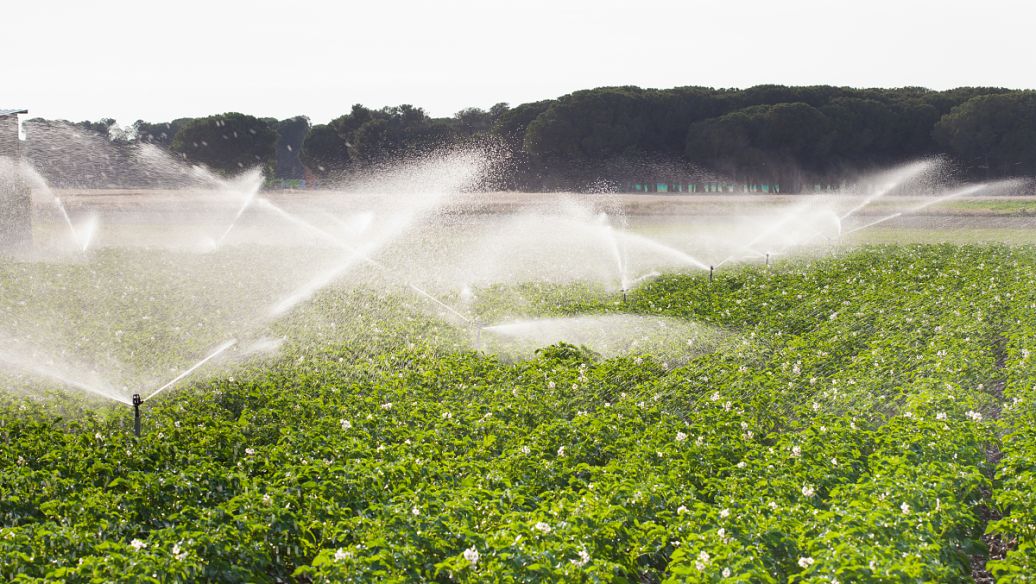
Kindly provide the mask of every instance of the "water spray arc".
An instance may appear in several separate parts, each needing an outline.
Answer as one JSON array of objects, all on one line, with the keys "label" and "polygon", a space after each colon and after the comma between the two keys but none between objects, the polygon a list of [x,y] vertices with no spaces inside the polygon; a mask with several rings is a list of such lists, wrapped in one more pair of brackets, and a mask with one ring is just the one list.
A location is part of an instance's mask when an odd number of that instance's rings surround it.
[{"label": "water spray arc", "polygon": [[592,220],[586,217],[562,218],[559,222],[566,227],[571,227],[573,231],[585,233],[587,238],[604,239],[604,245],[615,262],[615,267],[624,304],[628,298],[628,293],[642,281],[657,276],[658,272],[653,270],[647,274],[636,276],[631,268],[631,255],[636,253],[647,254],[654,260],[662,260],[667,264],[703,270],[708,270],[710,266],[683,251],[654,239],[615,225],[607,213],[601,211]]},{"label": "water spray arc", "polygon": [[53,199],[55,206],[59,211],[66,225],[73,240],[78,242],[79,237],[65,205],[62,199],[58,196],[54,195]]},{"label": "water spray arc", "polygon": [[610,356],[620,354],[633,346],[641,350],[652,347],[668,346],[683,355],[689,346],[707,346],[719,340],[724,334],[698,323],[672,318],[618,313],[606,314],[585,314],[576,316],[529,318],[498,323],[485,327],[483,338],[496,350],[503,354],[530,353],[543,346],[564,342],[579,345],[591,345],[603,355]]},{"label": "water spray arc", "polygon": [[1010,179],[994,182],[984,183],[958,188],[914,206],[904,211],[897,212],[847,231],[842,235],[849,235],[864,230],[909,214],[915,213],[931,206],[961,197],[972,195],[988,190],[1003,190],[1021,186],[1025,181]]},{"label": "water spray arc", "polygon": [[80,368],[73,367],[69,364],[58,365],[48,365],[44,362],[52,360],[31,347],[26,347],[15,339],[0,336],[0,340],[9,341],[15,345],[22,345],[22,352],[12,348],[0,350],[0,364],[36,377],[44,378],[70,388],[120,403],[129,404],[129,400],[121,393],[113,389],[110,384],[102,380],[85,381],[91,377]]},{"label": "water spray arc", "polygon": [[638,277],[629,282],[627,287],[623,288],[622,292],[623,296],[623,303],[627,303],[627,294],[633,289],[641,283],[648,280],[659,277],[663,274],[657,271],[652,271],[648,273]]},{"label": "water spray arc", "polygon": [[252,193],[245,201],[239,209],[232,220],[220,236],[215,242],[215,246],[219,247],[229,235],[236,225],[238,221],[247,209],[251,206],[255,193]]},{"label": "water spray arc", "polygon": [[238,343],[236,339],[232,339],[225,342],[207,356],[195,364],[190,367],[175,378],[148,395],[146,399],[149,400],[160,393],[174,386],[206,363],[217,357]]},{"label": "water spray arc", "polygon": [[238,343],[236,339],[232,339],[223,343],[208,355],[187,369],[167,383],[154,391],[143,399],[139,393],[134,393],[130,402],[134,411],[134,435],[139,437],[141,432],[141,417],[140,406],[160,393],[172,387],[193,373],[201,367],[225,352]]},{"label": "water spray arc", "polygon": [[[219,248],[234,229],[244,214],[254,203],[263,184],[262,175],[256,170],[248,171],[238,176],[235,182],[241,185],[244,195],[242,198],[242,203],[237,210],[235,214],[221,235],[215,240],[214,247]],[[214,177],[205,177],[218,183],[222,182]],[[199,173],[202,169],[198,168]]]},{"label": "water spray arc", "polygon": [[762,242],[789,224],[798,219],[808,210],[806,206],[800,205],[783,214],[780,218],[771,225],[759,233],[747,243],[741,246],[717,264],[710,266],[710,281],[712,281],[712,271],[714,267],[720,267],[738,258],[736,254],[748,251],[758,255],[762,254],[755,249],[756,244]]},{"label": "water spray arc", "polygon": [[[463,314],[459,311],[428,292],[422,288],[415,285],[409,282],[406,282],[406,286],[411,290],[422,296],[468,324],[475,324],[473,319]],[[398,275],[393,272],[388,272],[393,275]]]},{"label": "water spray arc", "polygon": [[53,194],[53,202],[63,219],[73,243],[77,246],[82,253],[87,252],[93,240],[99,226],[99,220],[96,215],[92,215],[87,218],[85,222],[81,222],[81,227],[77,228],[70,215],[62,198],[56,194]]},{"label": "water spray arc", "polygon": [[[404,281],[404,285],[409,289],[440,307],[449,313],[459,318],[468,325],[475,325],[474,320],[421,287],[405,279],[404,275],[367,255],[363,250],[344,241],[333,234],[310,223],[304,219],[293,214],[265,198],[259,197],[258,202],[262,207],[271,211],[288,221],[316,235],[320,238],[351,253],[350,258],[343,269],[336,269],[333,276],[321,280],[324,286],[328,284],[336,277],[351,267],[358,260],[372,266],[386,274]],[[282,313],[286,311],[282,303],[278,303],[275,313]]]},{"label": "water spray arc", "polygon": [[[882,218],[852,229],[843,229],[845,222],[873,203],[888,198],[904,186],[928,179],[946,165],[942,160],[923,160],[898,167],[882,174],[878,188],[857,202],[847,211],[836,212],[837,205],[832,198],[819,208],[812,201],[797,205],[783,212],[746,243],[739,246],[736,251],[714,266],[719,267],[733,261],[738,261],[738,253],[742,251],[752,252],[770,268],[775,255],[783,254],[795,247],[805,245],[823,238],[830,245],[835,239],[891,220],[952,198],[973,194],[992,185],[977,185],[954,190],[943,196],[933,198],[907,210],[896,212]],[[768,244],[767,252],[756,251],[756,245]],[[809,235],[798,235],[796,231],[809,227]]]},{"label": "water spray arc", "polygon": [[897,218],[903,215],[903,212],[898,212],[882,218],[852,229],[843,234],[847,236],[883,223]]},{"label": "water spray arc", "polygon": [[882,186],[848,211],[839,216],[839,220],[843,221],[874,202],[888,195],[901,186],[916,180],[929,173],[936,171],[941,165],[941,161],[922,160],[899,167],[887,174],[888,182]]},{"label": "water spray arc", "polygon": [[93,240],[99,225],[98,215],[89,214],[85,219],[78,222],[74,222],[62,196],[49,185],[47,179],[30,163],[26,160],[21,160],[12,168],[15,175],[28,185],[30,189],[38,191],[44,195],[57,211],[67,231],[71,242],[83,253],[87,251]]}]

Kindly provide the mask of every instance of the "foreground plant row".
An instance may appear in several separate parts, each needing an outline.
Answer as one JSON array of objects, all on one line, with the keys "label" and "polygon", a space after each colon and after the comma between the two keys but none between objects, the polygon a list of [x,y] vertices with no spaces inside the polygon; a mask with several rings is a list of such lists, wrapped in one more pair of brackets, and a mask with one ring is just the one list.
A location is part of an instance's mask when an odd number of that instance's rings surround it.
[{"label": "foreground plant row", "polygon": [[[5,397],[0,412],[0,578],[7,580],[126,581],[558,581],[703,581],[758,582],[965,581],[989,573],[1001,582],[1025,582],[1036,569],[1036,433],[1033,428],[1036,368],[1036,250],[1027,247],[873,247],[822,259],[720,273],[712,284],[700,276],[667,275],[635,293],[624,307],[605,295],[568,294],[564,288],[526,287],[520,292],[549,312],[630,312],[690,319],[728,331],[718,351],[665,361],[647,354],[603,359],[586,349],[562,345],[542,349],[534,359],[512,363],[454,346],[458,334],[401,306],[382,304],[377,321],[352,322],[368,342],[293,344],[276,363],[259,363],[147,405],[144,437],[133,439],[126,408],[79,408],[72,398]],[[359,294],[340,292],[318,299],[310,309],[338,315]],[[495,299],[517,291],[484,291],[481,310],[493,313]]]}]

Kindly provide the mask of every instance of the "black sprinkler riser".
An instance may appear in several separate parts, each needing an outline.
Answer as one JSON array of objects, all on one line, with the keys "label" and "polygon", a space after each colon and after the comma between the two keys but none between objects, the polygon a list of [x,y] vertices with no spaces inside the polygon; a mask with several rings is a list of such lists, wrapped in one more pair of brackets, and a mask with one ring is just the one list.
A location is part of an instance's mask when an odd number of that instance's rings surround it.
[{"label": "black sprinkler riser", "polygon": [[140,406],[143,402],[139,394],[133,394],[132,399],[132,403],[134,410],[134,435],[139,438],[140,435],[141,427]]}]

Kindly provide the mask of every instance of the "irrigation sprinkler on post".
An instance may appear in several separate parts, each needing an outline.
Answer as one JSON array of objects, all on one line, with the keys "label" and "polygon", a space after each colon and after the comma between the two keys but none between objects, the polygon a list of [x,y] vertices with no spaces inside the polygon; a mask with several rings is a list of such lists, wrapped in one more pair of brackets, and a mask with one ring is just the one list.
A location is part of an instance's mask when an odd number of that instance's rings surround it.
[{"label": "irrigation sprinkler on post", "polygon": [[143,402],[140,394],[133,394],[132,399],[132,403],[134,410],[134,434],[136,438],[140,436],[141,427],[140,406]]},{"label": "irrigation sprinkler on post", "polygon": [[710,265],[709,268],[709,283],[712,283],[714,278],[714,272],[715,266]]},{"label": "irrigation sprinkler on post", "polygon": [[770,265],[770,254],[768,251],[765,255],[765,263],[766,267],[769,267]]}]

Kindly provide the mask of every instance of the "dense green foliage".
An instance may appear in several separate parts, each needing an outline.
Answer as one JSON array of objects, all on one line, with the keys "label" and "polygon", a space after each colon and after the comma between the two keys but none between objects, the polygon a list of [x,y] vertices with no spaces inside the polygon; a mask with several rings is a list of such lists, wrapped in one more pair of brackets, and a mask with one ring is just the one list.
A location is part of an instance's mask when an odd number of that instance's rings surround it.
[{"label": "dense green foliage", "polygon": [[356,103],[349,113],[333,120],[308,136],[304,145],[305,157],[318,165],[318,169],[324,172],[340,171],[344,169],[396,161],[463,144],[465,140],[477,135],[485,135],[499,116],[507,109],[505,104],[499,104],[487,111],[476,108],[468,108],[458,112],[453,119],[438,119],[429,117],[423,109],[406,104],[373,110]]},{"label": "dense green foliage", "polygon": [[1032,140],[1036,132],[1036,92],[1018,92],[1006,94],[982,96],[971,99],[941,119],[935,129],[935,138],[950,150],[973,164],[994,173],[1003,175],[1036,173],[1036,141]]},{"label": "dense green foliage", "polygon": [[304,141],[310,130],[310,123],[308,118],[304,116],[298,116],[280,121],[275,124],[277,135],[275,146],[275,162],[273,175],[279,178],[290,179],[302,179],[305,175],[305,169],[300,156]]},{"label": "dense green foliage", "polygon": [[[110,120],[77,123],[74,127],[120,144],[135,139],[172,149],[194,162],[202,162],[223,170],[271,162],[275,151],[266,143],[277,133],[276,177],[299,178],[304,164],[319,177],[335,176],[439,150],[486,143],[507,145],[515,165],[504,187],[529,190],[590,188],[602,180],[624,187],[637,183],[704,181],[713,178],[749,183],[778,183],[782,192],[795,192],[812,183],[835,184],[876,168],[938,154],[950,155],[959,161],[966,177],[985,178],[1036,173],[1036,99],[1033,92],[990,88],[960,88],[941,92],[920,88],[870,89],[824,86],[758,86],[745,89],[603,87],[510,108],[501,102],[487,110],[466,107],[451,117],[435,118],[412,104],[372,109],[357,104],[346,114],[310,129],[300,139],[302,117],[281,121],[251,118],[239,130],[256,131],[256,139],[230,139],[214,122],[243,125],[240,114],[156,124],[138,121],[131,131],[123,131]],[[28,135],[47,129],[45,121],[32,121]],[[44,157],[46,148],[30,152],[30,157]]]},{"label": "dense green foliage", "polygon": [[137,120],[132,127],[138,141],[143,143],[154,144],[166,148],[170,147],[176,135],[179,131],[186,123],[191,121],[191,118],[180,118],[170,122],[158,123],[150,123],[143,120]]},{"label": "dense green foliage", "polygon": [[345,142],[338,134],[334,127],[326,124],[319,124],[312,127],[303,142],[301,153],[301,161],[315,172],[322,174],[336,173],[342,171],[350,162],[348,150]]},{"label": "dense green foliage", "polygon": [[238,113],[229,113],[192,120],[184,124],[176,134],[170,147],[172,151],[219,171],[233,173],[264,164],[274,156],[277,135],[268,121]]},{"label": "dense green foliage", "polygon": [[[462,335],[391,298],[360,302],[363,292],[330,291],[280,328],[304,334],[274,363],[259,363],[145,404],[145,436],[133,439],[126,407],[79,410],[76,399],[4,397],[0,406],[0,577],[7,580],[129,581],[213,579],[223,581],[721,581],[750,582],[967,581],[985,565],[1002,582],[1028,582],[1036,562],[1033,403],[1036,296],[1036,248],[918,246],[869,248],[815,260],[721,270],[712,284],[700,275],[666,275],[633,294],[625,307],[603,291],[570,298],[565,287],[526,287],[520,291],[546,314],[624,311],[692,320],[728,330],[733,342],[716,352],[667,363],[646,354],[603,359],[588,350],[564,345],[545,348],[531,361],[507,362],[456,346]],[[490,316],[514,289],[481,292],[477,310]],[[350,341],[321,340],[321,330],[354,334]],[[986,564],[988,548],[1004,552]]]}]

